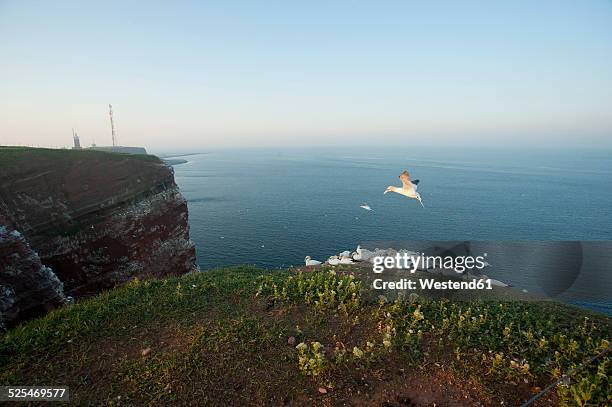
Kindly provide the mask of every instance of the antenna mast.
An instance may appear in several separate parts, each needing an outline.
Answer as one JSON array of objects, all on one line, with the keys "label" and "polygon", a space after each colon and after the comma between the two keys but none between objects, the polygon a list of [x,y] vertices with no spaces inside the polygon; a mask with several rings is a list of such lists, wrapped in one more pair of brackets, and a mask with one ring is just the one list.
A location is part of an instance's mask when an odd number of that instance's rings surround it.
[{"label": "antenna mast", "polygon": [[113,117],[112,105],[110,103],[109,105],[109,113],[111,125],[112,137],[112,146],[115,147],[116,145],[116,132],[114,124]]},{"label": "antenna mast", "polygon": [[73,144],[73,149],[81,149],[80,140],[78,135],[73,128],[72,130],[74,145]]}]

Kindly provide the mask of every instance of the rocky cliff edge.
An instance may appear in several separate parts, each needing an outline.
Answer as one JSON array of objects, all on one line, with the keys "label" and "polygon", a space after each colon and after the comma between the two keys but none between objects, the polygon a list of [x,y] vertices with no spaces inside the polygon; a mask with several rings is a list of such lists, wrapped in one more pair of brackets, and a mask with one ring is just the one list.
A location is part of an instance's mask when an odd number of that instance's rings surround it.
[{"label": "rocky cliff edge", "polygon": [[[0,226],[4,227],[5,235],[20,236],[22,243],[33,251],[42,267],[57,278],[62,286],[62,295],[76,297],[88,296],[132,279],[184,274],[195,268],[195,248],[189,237],[187,204],[176,185],[172,168],[155,156],[119,154],[95,151],[63,150],[0,147]],[[19,268],[12,260],[10,268],[6,256],[13,256],[16,252],[14,239],[0,240],[0,279],[0,294],[15,291],[5,276]],[[62,303],[60,299],[49,301],[48,305],[35,304],[36,300],[31,301],[27,307],[42,309]],[[14,295],[25,298],[29,296],[44,300],[33,286],[29,292],[19,292]],[[19,319],[19,313],[11,317],[5,316],[5,320]],[[27,311],[22,309],[21,314],[28,315]]]}]

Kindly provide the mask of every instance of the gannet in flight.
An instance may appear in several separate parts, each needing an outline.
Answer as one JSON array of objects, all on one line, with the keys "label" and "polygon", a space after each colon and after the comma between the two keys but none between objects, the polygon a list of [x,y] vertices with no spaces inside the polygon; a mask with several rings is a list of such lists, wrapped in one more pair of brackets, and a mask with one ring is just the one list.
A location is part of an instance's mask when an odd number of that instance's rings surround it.
[{"label": "gannet in flight", "polygon": [[410,198],[417,199],[421,204],[424,208],[420,194],[416,192],[419,180],[411,181],[409,175],[407,171],[403,171],[399,177],[402,182],[402,187],[388,186],[384,193],[393,192],[403,195]]},{"label": "gannet in flight", "polygon": [[360,208],[362,208],[368,211],[372,211],[372,208],[366,203],[362,203],[364,204],[360,205]]}]

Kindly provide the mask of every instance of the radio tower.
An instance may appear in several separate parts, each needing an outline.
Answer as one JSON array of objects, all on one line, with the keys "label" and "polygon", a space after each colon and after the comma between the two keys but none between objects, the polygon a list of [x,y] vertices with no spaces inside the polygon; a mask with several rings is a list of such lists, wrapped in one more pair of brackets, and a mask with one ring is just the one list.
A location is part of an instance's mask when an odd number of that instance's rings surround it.
[{"label": "radio tower", "polygon": [[79,137],[73,127],[72,131],[73,135],[73,139],[74,143],[73,149],[81,149],[80,141]]},{"label": "radio tower", "polygon": [[113,117],[112,105],[110,103],[109,105],[109,113],[111,126],[112,136],[112,146],[115,147],[116,145],[116,132],[114,124]]}]

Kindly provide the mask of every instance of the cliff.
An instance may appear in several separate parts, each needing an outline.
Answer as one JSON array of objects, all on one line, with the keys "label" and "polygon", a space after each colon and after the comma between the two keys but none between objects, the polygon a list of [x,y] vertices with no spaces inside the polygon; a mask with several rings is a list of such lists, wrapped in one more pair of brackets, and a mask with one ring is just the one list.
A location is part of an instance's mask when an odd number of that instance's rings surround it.
[{"label": "cliff", "polygon": [[62,283],[66,295],[78,297],[94,294],[135,277],[141,278],[183,274],[193,269],[195,262],[195,247],[189,239],[187,204],[175,184],[172,168],[155,156],[143,155],[129,155],[87,150],[60,150],[21,148],[0,148],[0,224],[11,230],[19,231],[39,256],[42,264],[52,269]]},{"label": "cliff", "polygon": [[16,231],[9,231],[4,227],[0,225],[0,331],[11,326],[14,322],[42,314],[67,302],[63,292],[63,285],[51,269],[42,264],[38,255],[31,248],[20,233]]}]

